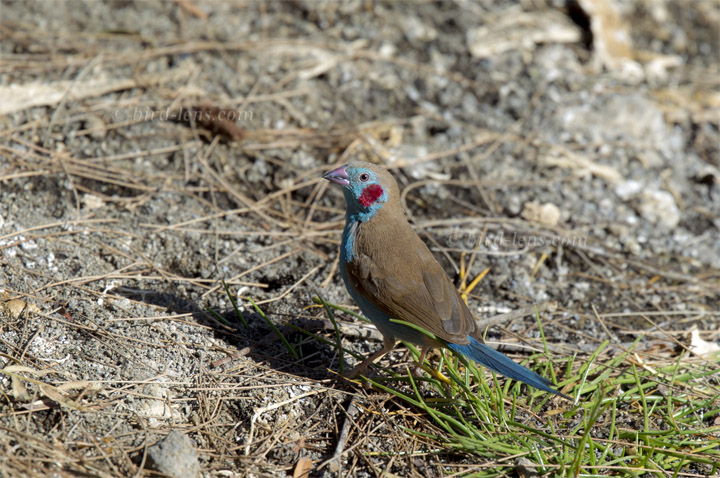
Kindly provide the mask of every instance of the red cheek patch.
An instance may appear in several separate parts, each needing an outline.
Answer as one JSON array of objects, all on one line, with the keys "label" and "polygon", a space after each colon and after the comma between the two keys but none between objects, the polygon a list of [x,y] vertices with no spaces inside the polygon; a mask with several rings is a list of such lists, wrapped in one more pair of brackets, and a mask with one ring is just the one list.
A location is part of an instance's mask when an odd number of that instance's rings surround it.
[{"label": "red cheek patch", "polygon": [[360,203],[366,208],[372,205],[376,200],[382,196],[384,192],[382,187],[376,184],[371,184],[363,190],[359,199]]}]

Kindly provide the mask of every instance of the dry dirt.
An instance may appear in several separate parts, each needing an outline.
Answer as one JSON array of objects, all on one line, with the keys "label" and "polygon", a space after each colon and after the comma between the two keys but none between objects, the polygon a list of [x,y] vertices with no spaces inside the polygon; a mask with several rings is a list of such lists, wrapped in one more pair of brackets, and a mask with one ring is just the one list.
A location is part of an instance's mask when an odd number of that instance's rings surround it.
[{"label": "dry dirt", "polygon": [[[447,450],[408,457],[381,452],[422,449],[425,445],[402,430],[417,423],[390,396],[337,379],[337,350],[295,330],[292,323],[332,341],[335,335],[313,297],[351,306],[335,264],[343,219],[343,197],[320,178],[323,172],[353,157],[369,158],[389,166],[405,191],[406,210],[453,280],[467,283],[488,266],[490,271],[469,296],[471,308],[483,317],[555,300],[558,310],[541,314],[546,338],[557,357],[578,353],[577,363],[605,339],[624,345],[643,335],[639,350],[663,347],[671,359],[690,343],[689,331],[695,326],[706,341],[720,342],[720,109],[719,6],[713,1],[615,1],[632,37],[631,58],[602,53],[602,31],[592,31],[581,2],[547,1],[342,2],[2,1],[0,5],[0,285],[3,303],[0,328],[0,476],[146,476],[147,448],[175,429],[193,438],[204,476],[290,476],[302,456],[313,460],[311,476],[337,476],[337,463],[330,463],[347,420],[353,423],[340,460],[343,476],[445,476],[467,468],[474,458]],[[540,338],[536,318],[528,316],[489,330],[488,340],[518,359]],[[231,128],[182,120],[179,110],[216,107],[236,112]],[[345,346],[361,354],[377,349],[381,342],[350,331],[344,337]],[[300,354],[296,359],[247,300],[252,298]],[[243,311],[247,327],[238,319],[220,283],[224,278]],[[384,362],[402,370],[410,357],[400,346]],[[352,402],[365,411],[351,420],[347,412]],[[343,324],[358,324],[350,315],[337,314]],[[207,311],[219,311],[225,324]]]}]

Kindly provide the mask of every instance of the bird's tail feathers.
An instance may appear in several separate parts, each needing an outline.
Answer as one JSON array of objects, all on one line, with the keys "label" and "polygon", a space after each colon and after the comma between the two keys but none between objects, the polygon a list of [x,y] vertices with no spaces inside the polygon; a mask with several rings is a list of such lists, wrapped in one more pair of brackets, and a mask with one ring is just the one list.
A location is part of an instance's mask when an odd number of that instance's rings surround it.
[{"label": "bird's tail feathers", "polygon": [[551,387],[552,382],[512,360],[503,354],[471,337],[470,338],[470,343],[463,345],[448,343],[447,346],[454,351],[472,359],[483,366],[497,373],[507,377],[527,384],[538,389],[570,399],[567,395],[565,395]]}]

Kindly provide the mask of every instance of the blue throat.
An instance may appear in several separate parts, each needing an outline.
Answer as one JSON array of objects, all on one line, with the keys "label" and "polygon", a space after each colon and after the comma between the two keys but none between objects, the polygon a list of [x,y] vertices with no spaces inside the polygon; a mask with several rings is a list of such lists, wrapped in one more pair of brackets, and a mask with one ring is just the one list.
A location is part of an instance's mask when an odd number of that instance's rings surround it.
[{"label": "blue throat", "polygon": [[360,225],[367,222],[374,217],[377,212],[382,208],[387,200],[387,192],[385,192],[377,201],[367,208],[362,206],[356,198],[354,191],[345,189],[344,193],[346,201],[346,222],[342,237],[341,254],[341,258],[346,262],[351,262],[354,258],[354,245],[357,229]]},{"label": "blue throat", "polygon": [[348,219],[345,226],[342,237],[341,252],[341,259],[343,263],[351,262],[354,258],[354,245],[356,234],[356,230],[360,222],[352,221]]}]

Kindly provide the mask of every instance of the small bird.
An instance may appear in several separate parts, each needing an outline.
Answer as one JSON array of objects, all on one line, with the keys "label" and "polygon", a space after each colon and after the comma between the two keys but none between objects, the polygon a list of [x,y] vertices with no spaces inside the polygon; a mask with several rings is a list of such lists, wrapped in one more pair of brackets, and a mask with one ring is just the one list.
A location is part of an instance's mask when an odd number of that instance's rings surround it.
[{"label": "small bird", "polygon": [[[430,348],[446,347],[473,360],[494,372],[525,383],[541,390],[569,398],[551,387],[551,382],[484,344],[471,312],[446,274],[426,245],[412,229],[402,209],[397,183],[390,173],[381,166],[356,160],[327,173],[322,177],[342,187],[346,203],[346,222],[342,237],[339,265],[346,288],[363,313],[383,335],[383,347],[371,355],[351,372],[351,376],[363,373],[370,364],[390,351],[398,340],[420,345],[422,349],[420,365]],[[413,327],[390,320],[395,319],[416,325],[433,334],[434,339]]]}]

